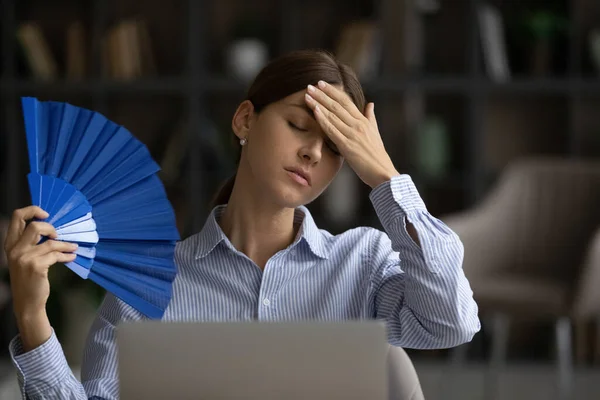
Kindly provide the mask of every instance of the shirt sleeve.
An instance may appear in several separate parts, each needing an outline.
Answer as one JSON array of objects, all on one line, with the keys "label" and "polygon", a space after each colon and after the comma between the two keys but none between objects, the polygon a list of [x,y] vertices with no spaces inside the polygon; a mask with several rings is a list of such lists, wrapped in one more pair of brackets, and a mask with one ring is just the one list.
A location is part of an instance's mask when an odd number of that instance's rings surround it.
[{"label": "shirt sleeve", "polygon": [[91,328],[86,343],[81,373],[81,383],[73,375],[65,357],[63,350],[54,332],[48,341],[35,349],[24,354],[20,336],[15,337],[10,343],[10,352],[13,363],[17,370],[18,380],[23,399],[54,399],[77,400],[87,399],[106,400],[117,400],[119,396],[115,327],[120,321],[142,319],[141,314],[111,294],[107,294]]},{"label": "shirt sleeve", "polygon": [[[371,283],[371,301],[375,318],[387,320],[389,339],[391,344],[403,347],[421,349],[448,348],[468,342],[480,329],[477,305],[473,298],[473,293],[462,269],[464,249],[459,237],[441,221],[429,213],[409,175],[399,175],[373,189],[369,197],[386,232],[378,231],[371,242],[370,264],[372,268]],[[420,246],[411,238],[406,228],[407,221],[413,225],[418,235]]]},{"label": "shirt sleeve", "polygon": [[83,388],[79,381],[74,377],[64,355],[63,350],[53,330],[51,336],[45,343],[31,351],[25,353],[19,336],[15,337],[9,345],[9,349],[13,363],[17,370],[17,375],[21,393],[23,399],[55,399],[59,398],[72,399],[87,399]]}]

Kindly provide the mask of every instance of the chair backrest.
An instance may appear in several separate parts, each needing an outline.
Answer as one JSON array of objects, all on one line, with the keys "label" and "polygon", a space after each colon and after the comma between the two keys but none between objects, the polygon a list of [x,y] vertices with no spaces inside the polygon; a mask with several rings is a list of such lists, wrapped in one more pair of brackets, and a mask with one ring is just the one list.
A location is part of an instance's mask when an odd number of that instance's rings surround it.
[{"label": "chair backrest", "polygon": [[512,234],[510,238],[511,253],[513,258],[507,268],[514,268],[516,272],[537,275],[542,274],[546,277],[574,283],[579,271],[588,241],[600,222],[600,162],[550,157],[539,157],[521,160],[507,167],[498,184],[480,206],[478,212],[491,212],[497,214],[495,220],[504,225]]},{"label": "chair backrest", "polygon": [[597,319],[600,315],[600,290],[597,289],[600,287],[600,225],[592,238],[588,243],[586,254],[578,284],[575,293],[573,312],[576,317],[584,319]]},{"label": "chair backrest", "polygon": [[424,397],[418,376],[412,362],[407,354],[401,347],[389,346],[388,357],[389,386],[390,390],[389,395],[389,400],[422,400]]}]

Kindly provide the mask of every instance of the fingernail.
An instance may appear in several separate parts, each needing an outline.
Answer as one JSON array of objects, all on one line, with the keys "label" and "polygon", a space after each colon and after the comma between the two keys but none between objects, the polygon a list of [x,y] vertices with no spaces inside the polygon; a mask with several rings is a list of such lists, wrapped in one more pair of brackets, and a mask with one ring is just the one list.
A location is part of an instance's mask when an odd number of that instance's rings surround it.
[{"label": "fingernail", "polygon": [[71,243],[71,247],[75,249],[79,248],[78,247],[78,244],[74,243]]},{"label": "fingernail", "polygon": [[315,110],[314,110],[316,114],[320,114],[321,112],[319,105],[316,105],[315,108]]},{"label": "fingernail", "polygon": [[327,84],[323,80],[319,80],[321,81],[318,81],[318,86],[321,88],[325,88]]},{"label": "fingernail", "polygon": [[316,91],[315,87],[309,84],[307,87],[309,92],[314,93]]},{"label": "fingernail", "polygon": [[309,102],[313,102],[314,100],[314,98],[307,93],[306,92],[305,97]]}]

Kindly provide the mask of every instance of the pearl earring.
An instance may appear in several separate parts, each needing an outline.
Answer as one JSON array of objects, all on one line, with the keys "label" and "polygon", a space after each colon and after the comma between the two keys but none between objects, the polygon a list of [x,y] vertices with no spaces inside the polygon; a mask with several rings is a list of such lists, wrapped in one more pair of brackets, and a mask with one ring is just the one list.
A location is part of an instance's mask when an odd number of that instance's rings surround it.
[{"label": "pearl earring", "polygon": [[240,141],[240,145],[242,146],[246,145],[247,141],[247,139],[245,138],[241,138]]}]

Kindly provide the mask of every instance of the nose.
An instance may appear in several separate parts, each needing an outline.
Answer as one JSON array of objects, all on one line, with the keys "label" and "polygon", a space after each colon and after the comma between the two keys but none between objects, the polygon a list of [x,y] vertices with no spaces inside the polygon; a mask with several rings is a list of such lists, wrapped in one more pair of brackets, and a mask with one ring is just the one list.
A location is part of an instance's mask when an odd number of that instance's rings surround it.
[{"label": "nose", "polygon": [[316,164],[321,160],[324,142],[322,138],[315,135],[304,143],[299,150],[298,155],[304,162],[312,164]]}]

